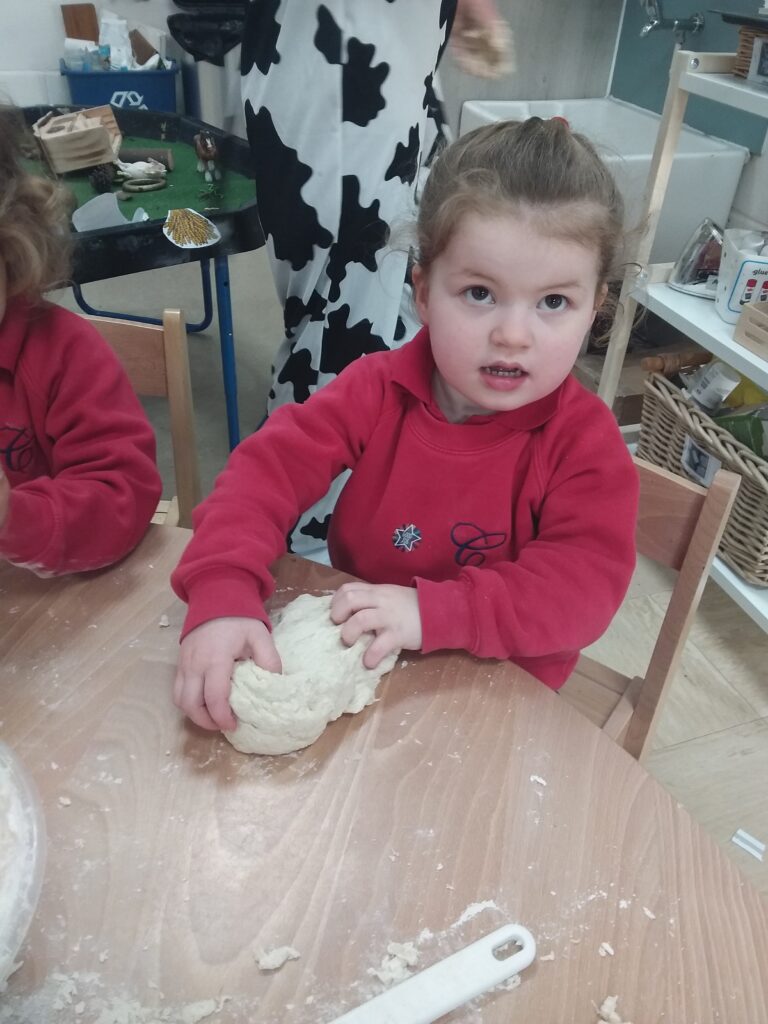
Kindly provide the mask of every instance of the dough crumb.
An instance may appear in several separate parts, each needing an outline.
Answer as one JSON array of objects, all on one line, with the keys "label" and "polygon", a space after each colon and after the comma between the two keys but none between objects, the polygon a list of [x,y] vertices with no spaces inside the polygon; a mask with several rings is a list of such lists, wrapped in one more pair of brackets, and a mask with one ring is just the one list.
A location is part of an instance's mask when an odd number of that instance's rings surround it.
[{"label": "dough crumb", "polygon": [[520,975],[513,975],[503,982],[496,986],[495,985],[496,990],[509,991],[513,990],[520,986],[521,982]]},{"label": "dough crumb", "polygon": [[185,1005],[181,1011],[181,1015],[183,1024],[198,1024],[221,1008],[221,1004],[212,999],[209,999]]},{"label": "dough crumb", "polygon": [[546,780],[541,777],[537,775],[530,775],[530,781],[541,785],[546,787],[547,783]]},{"label": "dough crumb", "polygon": [[550,961],[554,961],[555,955],[553,951],[545,955],[540,956],[538,959],[544,962]]},{"label": "dough crumb", "polygon": [[58,799],[58,803],[63,807],[67,807],[71,805],[71,799],[66,796],[60,796]]},{"label": "dough crumb", "polygon": [[169,627],[170,623],[169,618],[167,614],[162,614],[158,621],[158,628],[164,628]]},{"label": "dough crumb", "polygon": [[656,916],[650,909],[644,906],[643,911],[647,918],[651,920],[655,920]]},{"label": "dough crumb", "polygon": [[411,973],[409,969],[417,964],[419,957],[419,953],[413,942],[400,943],[390,942],[387,947],[387,954],[382,960],[380,968],[369,968],[367,972],[386,984],[398,983],[410,977]]},{"label": "dough crumb", "polygon": [[599,947],[598,951],[600,956],[604,957],[607,955],[614,956],[614,950],[610,943],[606,942],[602,942]]},{"label": "dough crumb", "polygon": [[628,1021],[624,1021],[616,1009],[618,1001],[618,996],[608,996],[597,1010],[598,1021],[607,1024],[632,1024]]},{"label": "dough crumb", "polygon": [[267,971],[274,971],[279,969],[289,960],[295,960],[300,958],[300,953],[292,947],[288,946],[284,946],[268,950],[259,950],[255,955],[256,962],[260,970]]}]

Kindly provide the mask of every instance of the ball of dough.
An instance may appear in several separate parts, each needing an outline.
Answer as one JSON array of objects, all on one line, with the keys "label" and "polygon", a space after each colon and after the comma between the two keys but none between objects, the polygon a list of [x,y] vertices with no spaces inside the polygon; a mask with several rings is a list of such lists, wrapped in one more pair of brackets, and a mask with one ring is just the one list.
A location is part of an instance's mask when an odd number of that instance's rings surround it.
[{"label": "ball of dough", "polygon": [[378,682],[395,664],[400,650],[388,655],[373,671],[364,667],[362,659],[372,636],[365,634],[350,648],[343,643],[339,627],[330,618],[331,595],[319,597],[303,594],[284,607],[273,619],[273,638],[283,665],[283,674],[270,673],[250,660],[237,663],[233,674],[230,704],[238,720],[237,729],[224,734],[235,748],[245,753],[282,754],[302,749],[315,741],[329,723],[344,713],[356,713],[373,701]]}]

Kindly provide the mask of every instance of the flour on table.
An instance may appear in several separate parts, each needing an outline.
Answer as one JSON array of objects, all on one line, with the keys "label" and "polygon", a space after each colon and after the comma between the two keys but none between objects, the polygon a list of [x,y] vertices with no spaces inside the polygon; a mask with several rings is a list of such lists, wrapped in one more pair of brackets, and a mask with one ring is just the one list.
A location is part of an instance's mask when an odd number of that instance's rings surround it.
[{"label": "flour on table", "polygon": [[300,953],[292,947],[288,946],[284,946],[268,950],[259,950],[255,955],[256,963],[260,970],[267,971],[274,971],[280,969],[288,960],[295,960],[300,958]]},{"label": "flour on table", "polygon": [[329,723],[345,713],[357,713],[374,700],[376,687],[381,677],[392,669],[399,655],[399,650],[390,654],[373,670],[365,669],[362,660],[371,636],[365,634],[350,648],[341,641],[340,629],[330,618],[331,595],[319,597],[302,594],[274,616],[273,638],[283,665],[283,674],[270,673],[249,660],[237,663],[233,675],[230,704],[238,720],[238,727],[225,735],[235,748],[243,752],[276,755],[297,751],[313,743]]}]

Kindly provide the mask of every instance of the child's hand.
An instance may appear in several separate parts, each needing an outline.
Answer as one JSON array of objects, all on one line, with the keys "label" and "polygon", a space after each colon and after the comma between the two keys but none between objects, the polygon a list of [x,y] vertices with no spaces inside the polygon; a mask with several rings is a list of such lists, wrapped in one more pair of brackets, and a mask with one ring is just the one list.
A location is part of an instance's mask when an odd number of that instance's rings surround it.
[{"label": "child's hand", "polygon": [[376,635],[369,645],[363,658],[364,666],[370,669],[375,668],[387,654],[400,649],[419,650],[422,644],[422,630],[417,593],[414,588],[387,584],[373,585],[361,582],[342,584],[335,594],[331,606],[331,619],[338,624],[343,624],[341,631],[342,640],[350,647],[365,632],[371,632]]},{"label": "child's hand", "polygon": [[10,498],[10,485],[1,468],[0,471],[0,530],[4,526],[8,513]]},{"label": "child's hand", "polygon": [[270,633],[262,621],[251,618],[228,617],[211,620],[202,624],[188,634],[181,643],[179,663],[174,686],[174,703],[196,724],[207,729],[233,730],[238,723],[229,705],[230,683],[235,661],[250,658],[263,668],[276,673],[282,672],[282,665]]}]

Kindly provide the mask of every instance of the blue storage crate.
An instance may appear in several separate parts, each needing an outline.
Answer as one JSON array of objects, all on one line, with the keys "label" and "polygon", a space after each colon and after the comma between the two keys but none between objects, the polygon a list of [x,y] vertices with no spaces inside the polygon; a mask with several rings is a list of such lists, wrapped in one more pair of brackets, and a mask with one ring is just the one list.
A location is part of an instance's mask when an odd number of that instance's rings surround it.
[{"label": "blue storage crate", "polygon": [[72,103],[76,105],[95,106],[109,104],[118,108],[162,111],[176,113],[176,76],[179,70],[176,62],[171,62],[168,69],[140,71],[136,70],[75,70],[68,68],[62,60],[60,66],[61,73],[68,80]]}]

